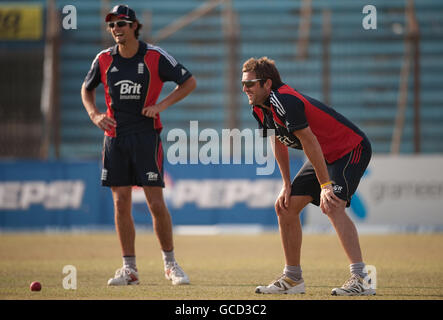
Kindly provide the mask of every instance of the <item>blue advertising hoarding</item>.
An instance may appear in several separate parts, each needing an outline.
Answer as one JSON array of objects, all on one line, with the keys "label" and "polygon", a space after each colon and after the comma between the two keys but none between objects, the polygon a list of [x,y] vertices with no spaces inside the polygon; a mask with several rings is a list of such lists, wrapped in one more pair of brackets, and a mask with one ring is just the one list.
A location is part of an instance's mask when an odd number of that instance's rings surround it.
[{"label": "blue advertising hoarding", "polygon": [[[98,226],[112,223],[112,202],[109,203],[107,192],[100,187],[100,176],[99,163],[91,162],[50,162],[20,161],[18,162],[2,162],[0,166],[0,225],[2,229],[33,229],[56,228],[67,228],[75,226]],[[107,211],[111,210],[111,216]]]},{"label": "blue advertising hoarding", "polygon": [[[113,228],[114,224],[112,199],[110,189],[100,185],[101,164],[96,161],[64,161],[50,162],[28,161],[12,161],[0,163],[0,229],[5,230],[30,229],[34,230],[49,229],[96,228]],[[277,227],[277,219],[273,207],[277,195],[281,188],[281,179],[277,166],[272,175],[256,175],[257,165],[237,164],[204,165],[200,164],[172,165],[165,162],[165,184],[164,195],[175,226],[180,225],[256,224],[268,227]],[[142,188],[135,187],[133,191],[133,216],[137,227],[150,227],[152,222]],[[291,166],[296,171],[302,165],[301,160],[293,160]]]}]

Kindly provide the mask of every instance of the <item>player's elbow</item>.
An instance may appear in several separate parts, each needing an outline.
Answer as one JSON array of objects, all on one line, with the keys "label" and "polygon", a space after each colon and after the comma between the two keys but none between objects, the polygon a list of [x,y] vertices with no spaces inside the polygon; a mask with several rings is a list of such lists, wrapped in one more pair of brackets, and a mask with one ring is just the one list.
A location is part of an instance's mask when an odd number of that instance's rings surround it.
[{"label": "player's elbow", "polygon": [[185,82],[187,87],[190,93],[191,92],[197,87],[197,82],[194,76],[192,76]]},{"label": "player's elbow", "polygon": [[81,95],[84,96],[88,93],[88,90],[86,89],[86,85],[83,81],[81,88]]},{"label": "player's elbow", "polygon": [[86,91],[85,84],[83,83],[80,90],[80,94],[82,98],[83,100],[86,94]]},{"label": "player's elbow", "polygon": [[95,90],[88,90],[86,87],[85,83],[83,83],[81,89],[81,96],[83,101],[90,101],[90,102],[94,101],[95,94]]}]

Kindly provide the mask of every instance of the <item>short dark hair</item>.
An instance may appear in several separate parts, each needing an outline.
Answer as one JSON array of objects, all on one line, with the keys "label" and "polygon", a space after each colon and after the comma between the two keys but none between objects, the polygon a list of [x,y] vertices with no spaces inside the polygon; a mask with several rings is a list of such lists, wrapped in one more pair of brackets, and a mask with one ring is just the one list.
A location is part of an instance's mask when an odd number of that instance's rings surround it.
[{"label": "short dark hair", "polygon": [[[251,58],[246,61],[243,65],[242,72],[255,72],[257,78],[266,80],[271,78],[272,84],[272,90],[275,90],[280,87],[283,83],[280,76],[279,72],[275,65],[275,61],[270,59],[267,57],[262,57],[258,59],[256,58]],[[263,86],[263,83],[260,84]]]},{"label": "short dark hair", "polygon": [[135,31],[135,36],[138,40],[140,33],[140,29],[144,26],[136,19],[137,20],[133,21],[137,23],[137,27]]}]

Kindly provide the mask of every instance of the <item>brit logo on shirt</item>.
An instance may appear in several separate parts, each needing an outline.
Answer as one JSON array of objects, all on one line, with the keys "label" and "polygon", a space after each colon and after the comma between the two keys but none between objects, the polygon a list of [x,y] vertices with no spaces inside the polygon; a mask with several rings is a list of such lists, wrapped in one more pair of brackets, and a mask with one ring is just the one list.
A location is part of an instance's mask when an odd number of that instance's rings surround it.
[{"label": "brit logo on shirt", "polygon": [[141,89],[142,85],[138,83],[136,83],[130,80],[122,80],[114,84],[115,88],[116,87],[120,86],[120,98],[121,100],[128,99],[140,99],[141,95]]},{"label": "brit logo on shirt", "polygon": [[299,147],[300,145],[297,140],[293,140],[286,136],[282,135],[277,135],[277,137],[281,143],[289,147],[294,147],[292,148]]}]

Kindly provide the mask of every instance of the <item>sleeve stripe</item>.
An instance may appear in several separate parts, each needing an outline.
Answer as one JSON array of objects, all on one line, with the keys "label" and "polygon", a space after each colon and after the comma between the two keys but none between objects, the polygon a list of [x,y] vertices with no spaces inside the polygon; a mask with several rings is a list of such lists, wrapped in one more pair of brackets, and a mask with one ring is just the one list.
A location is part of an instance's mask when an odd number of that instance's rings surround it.
[{"label": "sleeve stripe", "polygon": [[161,48],[157,46],[155,46],[148,44],[148,49],[151,49],[157,51],[163,55],[171,64],[174,67],[179,63],[169,54],[164,50]]},{"label": "sleeve stripe", "polygon": [[270,100],[273,105],[274,105],[281,116],[282,116],[286,113],[281,103],[277,98],[273,92],[271,92]]}]

